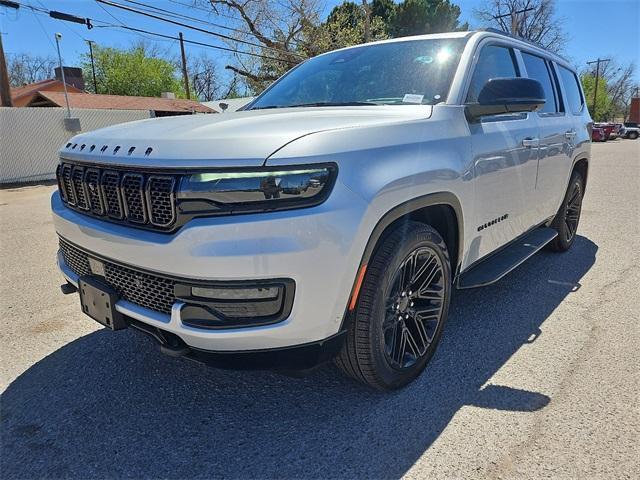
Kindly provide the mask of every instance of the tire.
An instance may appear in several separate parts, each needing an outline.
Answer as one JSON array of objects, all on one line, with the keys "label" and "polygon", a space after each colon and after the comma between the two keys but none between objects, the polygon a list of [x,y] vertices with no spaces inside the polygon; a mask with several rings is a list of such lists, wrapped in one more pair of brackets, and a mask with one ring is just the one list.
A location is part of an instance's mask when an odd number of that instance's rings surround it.
[{"label": "tire", "polygon": [[637,132],[633,132],[628,135],[628,138],[634,140],[638,138],[639,134]]},{"label": "tire", "polygon": [[575,240],[577,230],[579,223],[584,192],[584,180],[580,172],[574,171],[572,175],[564,198],[562,204],[551,225],[559,234],[553,241],[548,244],[550,250],[558,252],[565,252],[571,247]]},{"label": "tire", "polygon": [[398,226],[381,240],[368,265],[360,291],[353,318],[344,345],[334,362],[342,371],[354,379],[379,390],[390,390],[404,387],[423,371],[436,349],[448,312],[451,290],[451,270],[447,248],[440,234],[430,226],[416,222],[406,222]]}]

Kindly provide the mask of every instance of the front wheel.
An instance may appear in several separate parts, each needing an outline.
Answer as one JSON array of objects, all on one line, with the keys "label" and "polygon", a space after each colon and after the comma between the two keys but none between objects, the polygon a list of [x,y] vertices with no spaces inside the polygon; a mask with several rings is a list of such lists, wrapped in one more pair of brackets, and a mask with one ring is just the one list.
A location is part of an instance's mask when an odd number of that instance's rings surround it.
[{"label": "front wheel", "polygon": [[406,385],[422,372],[436,349],[448,311],[451,285],[451,272],[446,245],[437,231],[430,226],[416,222],[408,222],[398,226],[378,246],[367,268],[345,344],[335,361],[339,368],[355,379],[380,390],[396,389]]},{"label": "front wheel", "polygon": [[580,218],[584,189],[584,181],[582,175],[578,172],[574,171],[571,177],[567,191],[562,204],[551,225],[559,234],[553,241],[549,243],[549,249],[559,252],[567,251],[571,247],[574,242]]}]

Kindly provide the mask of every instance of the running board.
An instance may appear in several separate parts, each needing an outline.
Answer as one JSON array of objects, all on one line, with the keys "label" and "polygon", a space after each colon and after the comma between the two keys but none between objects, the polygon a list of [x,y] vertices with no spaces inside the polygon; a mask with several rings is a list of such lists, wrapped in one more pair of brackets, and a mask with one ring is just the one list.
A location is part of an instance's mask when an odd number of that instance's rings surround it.
[{"label": "running board", "polygon": [[540,250],[558,235],[557,230],[545,227],[541,227],[534,230],[522,237],[518,239],[511,244],[460,275],[458,282],[457,288],[462,289],[475,288],[489,285],[498,281]]}]

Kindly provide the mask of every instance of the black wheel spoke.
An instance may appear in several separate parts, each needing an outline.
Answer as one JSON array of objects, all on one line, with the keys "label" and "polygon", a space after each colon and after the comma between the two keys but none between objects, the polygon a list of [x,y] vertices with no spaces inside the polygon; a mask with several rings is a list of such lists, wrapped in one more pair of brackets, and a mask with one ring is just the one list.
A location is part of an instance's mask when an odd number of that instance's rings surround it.
[{"label": "black wheel spoke", "polygon": [[441,300],[443,296],[443,292],[442,289],[430,288],[426,288],[419,291],[416,298],[420,300],[430,300],[434,301]]},{"label": "black wheel spoke", "polygon": [[421,247],[410,253],[400,265],[392,278],[385,302],[385,319],[383,323],[383,333],[387,357],[391,365],[395,368],[401,369],[410,367],[428,352],[441,318],[445,291],[443,284],[443,269],[441,259],[431,248]]},{"label": "black wheel spoke", "polygon": [[409,328],[405,328],[404,330],[406,347],[407,345],[413,354],[414,360],[421,356],[423,353],[421,349],[413,335],[413,334]]}]

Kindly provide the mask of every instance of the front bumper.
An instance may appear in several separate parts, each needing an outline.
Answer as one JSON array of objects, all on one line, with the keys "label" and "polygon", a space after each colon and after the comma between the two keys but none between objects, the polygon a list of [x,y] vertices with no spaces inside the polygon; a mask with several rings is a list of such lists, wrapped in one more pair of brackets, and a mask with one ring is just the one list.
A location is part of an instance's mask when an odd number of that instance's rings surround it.
[{"label": "front bumper", "polygon": [[[204,281],[268,280],[275,278],[289,278],[296,282],[295,295],[290,315],[278,323],[260,326],[212,330],[191,327],[183,323],[180,318],[181,302],[174,302],[169,315],[152,310],[123,299],[116,304],[116,309],[129,318],[176,335],[195,351],[234,352],[280,349],[323,342],[339,333],[354,278],[368,237],[360,234],[361,224],[367,206],[362,199],[338,182],[328,201],[316,207],[291,211],[227,217],[194,219],[174,234],[157,233],[109,223],[76,212],[64,206],[57,192],[53,194],[51,202],[55,227],[58,234],[84,250],[119,263],[167,276]],[[77,286],[78,278],[59,254],[58,263],[64,276],[71,283]]]}]

